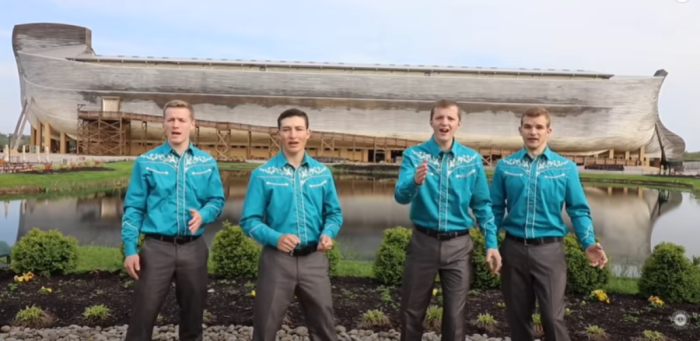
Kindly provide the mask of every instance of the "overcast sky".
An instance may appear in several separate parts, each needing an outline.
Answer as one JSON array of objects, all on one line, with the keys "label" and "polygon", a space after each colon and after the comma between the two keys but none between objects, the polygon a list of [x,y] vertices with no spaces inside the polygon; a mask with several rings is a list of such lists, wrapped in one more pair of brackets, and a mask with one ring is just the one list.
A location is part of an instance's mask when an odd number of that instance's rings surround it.
[{"label": "overcast sky", "polygon": [[0,132],[8,133],[13,131],[21,109],[16,68],[9,38],[14,24],[36,22],[53,22],[80,25],[92,29],[94,50],[100,54],[184,57],[263,59],[385,63],[434,64],[467,66],[586,69],[622,75],[651,75],[658,69],[667,69],[669,75],[662,89],[659,106],[661,118],[667,127],[684,138],[689,151],[700,151],[700,50],[700,0],[481,0],[275,0],[140,0],[0,0]]}]

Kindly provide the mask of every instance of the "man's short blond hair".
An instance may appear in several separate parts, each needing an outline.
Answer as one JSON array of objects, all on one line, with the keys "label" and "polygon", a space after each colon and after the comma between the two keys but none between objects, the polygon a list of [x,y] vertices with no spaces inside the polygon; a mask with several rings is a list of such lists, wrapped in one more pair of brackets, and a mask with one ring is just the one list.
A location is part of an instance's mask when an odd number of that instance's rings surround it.
[{"label": "man's short blond hair", "polygon": [[430,120],[432,120],[434,116],[436,108],[437,109],[447,109],[452,107],[456,107],[458,111],[458,116],[461,121],[462,117],[462,111],[457,102],[453,100],[445,99],[441,99],[434,103],[434,104],[430,112]]},{"label": "man's short blond hair", "polygon": [[173,100],[166,103],[163,108],[163,117],[165,117],[165,114],[168,108],[186,108],[189,110],[191,119],[194,119],[195,114],[194,111],[193,107],[187,102],[182,100]]},{"label": "man's short blond hair", "polygon": [[543,107],[536,107],[529,109],[522,114],[521,119],[521,127],[523,124],[524,118],[527,117],[535,118],[537,117],[544,116],[547,122],[546,126],[550,128],[551,120],[551,116],[548,110]]}]

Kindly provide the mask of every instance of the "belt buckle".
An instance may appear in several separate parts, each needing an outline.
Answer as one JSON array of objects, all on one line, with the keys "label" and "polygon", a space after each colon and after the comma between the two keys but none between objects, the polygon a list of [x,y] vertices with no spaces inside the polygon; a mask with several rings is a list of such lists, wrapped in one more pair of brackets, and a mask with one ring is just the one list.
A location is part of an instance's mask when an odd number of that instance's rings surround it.
[{"label": "belt buckle", "polygon": [[295,252],[294,254],[295,249],[294,248],[288,252],[289,256],[294,256]]}]

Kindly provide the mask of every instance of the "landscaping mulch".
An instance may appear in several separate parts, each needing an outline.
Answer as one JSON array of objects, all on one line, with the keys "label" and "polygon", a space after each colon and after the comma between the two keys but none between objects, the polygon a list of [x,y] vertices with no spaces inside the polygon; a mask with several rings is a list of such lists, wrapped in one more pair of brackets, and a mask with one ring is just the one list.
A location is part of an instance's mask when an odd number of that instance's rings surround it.
[{"label": "landscaping mulch", "polygon": [[[114,326],[128,323],[132,303],[133,281],[122,272],[112,273],[101,272],[46,278],[36,276],[28,282],[15,283],[13,273],[3,270],[0,274],[0,325],[13,325],[17,312],[25,307],[36,305],[53,316],[52,327],[66,326],[73,324],[87,326]],[[585,333],[587,327],[593,325],[603,328],[609,335],[609,340],[629,340],[635,337],[641,337],[645,330],[659,332],[673,340],[696,340],[700,332],[700,306],[688,304],[668,304],[660,308],[653,308],[646,299],[630,296],[609,294],[610,303],[599,302],[582,296],[568,297],[566,322],[573,340],[589,340]],[[399,289],[383,287],[380,283],[368,278],[332,278],[336,324],[349,329],[372,329],[378,332],[398,328]],[[240,279],[219,279],[211,277],[207,311],[205,317],[207,325],[252,325],[254,280]],[[471,290],[465,320],[468,335],[476,333],[499,337],[510,335],[505,321],[503,303],[500,292],[495,290],[483,291]],[[177,324],[178,309],[172,289],[161,311],[158,324]],[[99,322],[88,322],[83,319],[83,313],[87,307],[101,304],[110,309],[109,317]],[[370,327],[362,324],[362,314],[373,309],[382,310],[388,319],[389,324]],[[290,307],[285,323],[292,328],[304,324],[304,318],[298,302],[294,302]],[[491,314],[498,323],[491,331],[475,325],[478,314]],[[674,325],[670,318],[678,311],[688,313],[689,323],[682,329]],[[441,299],[439,290],[432,303],[439,306]]]}]

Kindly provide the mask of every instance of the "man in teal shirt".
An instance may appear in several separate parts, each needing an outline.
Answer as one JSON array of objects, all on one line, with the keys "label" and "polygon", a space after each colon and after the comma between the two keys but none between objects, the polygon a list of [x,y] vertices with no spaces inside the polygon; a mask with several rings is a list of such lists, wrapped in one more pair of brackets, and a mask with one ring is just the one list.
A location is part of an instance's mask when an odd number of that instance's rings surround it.
[{"label": "man in teal shirt", "polygon": [[456,102],[442,99],[431,109],[430,122],[434,136],[428,141],[405,150],[395,190],[395,201],[401,205],[411,204],[410,217],[414,225],[414,230],[407,250],[403,277],[400,322],[402,341],[421,341],[423,333],[423,323],[437,274],[439,273],[443,291],[442,341],[463,341],[465,337],[464,321],[465,309],[470,283],[473,277],[472,264],[473,243],[467,231],[476,224],[468,213],[471,208],[485,237],[487,253],[486,258],[492,272],[498,273],[500,261],[490,195],[481,154],[455,141],[454,135],[461,124],[461,111]]},{"label": "man in teal shirt", "polygon": [[[124,266],[130,276],[136,280],[133,307],[125,341],[142,341],[151,340],[155,321],[173,280],[175,279],[177,301],[181,309],[179,329],[179,340],[202,340],[202,324],[207,295],[208,275],[207,268],[208,248],[202,236],[205,225],[213,222],[220,214],[225,202],[224,192],[216,160],[191,144],[189,136],[195,125],[193,108],[184,101],[174,100],[165,105],[163,110],[166,143],[136,158],[124,202],[124,214],[122,220],[122,238],[125,256]],[[141,249],[137,250],[139,234],[144,234],[145,238]]]},{"label": "man in teal shirt", "polygon": [[343,222],[341,209],[333,177],[328,168],[305,153],[305,147],[310,134],[308,116],[302,110],[290,109],[281,113],[278,119],[281,152],[269,161],[252,172],[245,197],[240,225],[245,233],[263,245],[256,288],[253,323],[253,341],[274,341],[282,325],[286,310],[297,292],[305,314],[311,340],[337,341],[334,321],[328,259],[325,253],[330,250]]},{"label": "man in teal shirt", "polygon": [[575,233],[585,250],[591,264],[602,268],[608,260],[600,244],[596,243],[589,206],[580,181],[576,164],[549,149],[546,142],[552,130],[550,113],[544,108],[533,108],[523,114],[519,130],[524,142],[524,148],[498,162],[495,168],[491,186],[491,194],[496,225],[506,231],[506,238],[501,247],[503,265],[501,281],[506,309],[506,314],[512,341],[530,341],[534,339],[532,316],[535,308],[535,298],[538,302],[546,341],[570,341],[564,319],[564,299],[567,277],[567,264],[562,240],[569,231],[562,218],[562,207],[566,204],[566,210],[572,221]]}]

